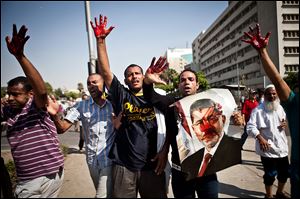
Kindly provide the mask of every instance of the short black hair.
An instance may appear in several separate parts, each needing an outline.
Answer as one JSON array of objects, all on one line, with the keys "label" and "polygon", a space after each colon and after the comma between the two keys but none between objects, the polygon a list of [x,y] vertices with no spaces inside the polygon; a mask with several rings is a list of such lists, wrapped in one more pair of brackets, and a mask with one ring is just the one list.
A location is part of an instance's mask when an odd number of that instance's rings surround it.
[{"label": "short black hair", "polygon": [[9,86],[7,87],[11,87],[19,84],[23,84],[23,86],[26,92],[28,92],[32,90],[33,89],[30,83],[27,78],[27,77],[22,76],[18,76],[18,77],[12,79],[8,81],[7,85]]},{"label": "short black hair", "polygon": [[[185,69],[182,71],[181,72],[179,75],[179,79],[180,78],[183,73],[188,71],[189,72],[193,73],[195,76],[197,84],[199,80],[198,79],[197,72],[189,68],[188,68],[186,69]],[[180,81],[181,80],[179,80],[179,81]]]},{"label": "short black hair", "polygon": [[139,65],[135,64],[129,64],[131,65],[127,66],[124,72],[124,77],[126,78],[127,77],[127,73],[128,69],[132,67],[136,67],[140,68],[140,69],[143,75],[143,70]]}]

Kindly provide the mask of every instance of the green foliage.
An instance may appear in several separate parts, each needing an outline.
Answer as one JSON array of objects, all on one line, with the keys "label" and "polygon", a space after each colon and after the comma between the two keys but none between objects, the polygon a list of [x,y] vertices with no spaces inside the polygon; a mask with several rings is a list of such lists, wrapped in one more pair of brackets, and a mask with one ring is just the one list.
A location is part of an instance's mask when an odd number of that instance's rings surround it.
[{"label": "green foliage", "polygon": [[79,93],[71,92],[67,92],[64,94],[66,98],[67,97],[69,100],[70,98],[77,99],[79,97],[81,97],[81,94]]},{"label": "green foliage", "polygon": [[299,72],[289,72],[287,76],[283,78],[290,88],[291,89],[293,89],[297,83],[298,84],[299,84],[298,73]]},{"label": "green foliage", "polygon": [[64,95],[61,88],[57,88],[59,89],[55,89],[54,92],[54,96],[57,98],[63,97]]},{"label": "green foliage", "polygon": [[208,81],[205,76],[205,75],[202,71],[198,71],[197,74],[197,76],[199,84],[199,90],[203,91],[209,89],[210,87]]},{"label": "green foliage", "polygon": [[17,182],[17,177],[15,165],[13,160],[10,159],[5,165],[9,174],[12,186],[12,188],[13,192],[14,192]]},{"label": "green foliage", "polygon": [[1,98],[5,97],[6,93],[6,91],[7,87],[1,87]]},{"label": "green foliage", "polygon": [[[160,88],[166,91],[169,95],[171,94],[177,96],[179,95],[179,93],[177,89],[179,84],[179,74],[173,69],[168,69],[161,75],[161,79],[162,79],[168,84],[166,85],[157,85],[154,87]],[[210,88],[208,81],[205,76],[205,75],[202,71],[198,71],[197,74],[197,76],[199,84],[199,90],[202,91],[206,90]]]},{"label": "green foliage", "polygon": [[53,89],[50,83],[46,82],[45,83],[45,84],[47,91],[48,95],[49,94],[53,92]]},{"label": "green foliage", "polygon": [[168,93],[174,91],[174,86],[172,84],[164,85],[160,84],[162,85],[157,85],[154,87],[159,88],[167,92]]}]

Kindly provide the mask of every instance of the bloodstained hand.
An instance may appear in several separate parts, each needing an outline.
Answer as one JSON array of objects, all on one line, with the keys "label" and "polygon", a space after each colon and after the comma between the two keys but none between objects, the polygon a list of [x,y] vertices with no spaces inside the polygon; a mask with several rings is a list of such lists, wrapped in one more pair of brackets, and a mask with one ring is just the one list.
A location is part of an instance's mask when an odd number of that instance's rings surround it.
[{"label": "bloodstained hand", "polygon": [[242,41],[250,44],[256,49],[258,50],[262,48],[264,48],[268,45],[269,39],[271,32],[268,32],[265,37],[263,37],[261,36],[261,32],[259,24],[256,24],[256,34],[254,33],[254,29],[251,27],[249,27],[250,31],[248,32],[244,32],[244,35],[250,38],[250,40],[248,40],[242,39]]},{"label": "bloodstained hand", "polygon": [[18,33],[17,32],[17,28],[15,24],[13,24],[13,36],[11,41],[9,36],[6,37],[6,39],[7,47],[10,53],[14,55],[14,56],[18,58],[19,57],[23,56],[24,50],[24,46],[27,41],[30,37],[28,36],[25,37],[26,33],[28,29],[27,29],[24,24],[20,29]]},{"label": "bloodstained hand", "polygon": [[152,74],[155,73],[160,73],[166,69],[167,69],[169,65],[167,61],[166,63],[166,58],[164,57],[160,57],[156,63],[154,63],[156,58],[154,56],[151,63],[151,64],[147,70],[147,72]]},{"label": "bloodstained hand", "polygon": [[99,24],[98,24],[96,16],[95,19],[95,25],[97,26],[94,26],[92,21],[90,21],[90,23],[94,31],[94,33],[96,37],[96,38],[100,38],[105,39],[108,34],[113,30],[114,26],[110,26],[110,28],[108,29],[106,29],[107,22],[107,18],[108,17],[104,16],[104,21],[103,18],[101,14],[100,17]]}]

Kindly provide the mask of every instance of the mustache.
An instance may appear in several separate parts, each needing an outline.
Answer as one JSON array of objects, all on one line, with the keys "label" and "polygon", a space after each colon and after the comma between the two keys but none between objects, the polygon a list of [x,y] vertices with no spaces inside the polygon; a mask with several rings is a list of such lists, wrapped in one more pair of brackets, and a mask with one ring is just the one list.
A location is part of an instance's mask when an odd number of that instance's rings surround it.
[{"label": "mustache", "polygon": [[216,136],[217,134],[218,136],[218,134],[215,128],[211,127],[209,128],[208,128],[203,131],[202,131],[204,135],[203,134],[203,139],[204,139]]}]

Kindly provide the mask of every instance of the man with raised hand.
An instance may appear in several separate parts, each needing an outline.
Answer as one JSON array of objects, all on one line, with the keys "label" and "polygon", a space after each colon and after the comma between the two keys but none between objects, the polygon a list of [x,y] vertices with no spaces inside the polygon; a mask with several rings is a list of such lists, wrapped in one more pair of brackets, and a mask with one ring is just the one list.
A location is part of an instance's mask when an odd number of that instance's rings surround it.
[{"label": "man with raised hand", "polygon": [[[157,147],[157,141],[158,127],[156,115],[152,104],[144,100],[142,87],[144,77],[142,68],[136,64],[132,64],[127,67],[124,72],[125,82],[129,89],[123,86],[111,71],[106,48],[106,38],[110,33],[114,27],[106,29],[107,21],[107,17],[100,16],[100,20],[98,24],[95,17],[95,26],[91,23],[96,38],[99,64],[98,65],[100,73],[103,77],[107,88],[110,100],[114,108],[114,114],[119,115],[122,111],[122,123],[116,133],[115,141],[109,154],[115,164],[113,167],[113,192],[112,197],[137,197],[138,191],[142,198],[145,197],[161,198],[167,196],[165,177],[164,172],[155,172],[157,165],[161,164],[159,159],[155,158],[158,152]],[[155,64],[160,65],[165,65],[165,59],[161,59]]]},{"label": "man with raised hand", "polygon": [[267,46],[269,42],[270,32],[267,33],[265,37],[262,38],[259,24],[256,24],[256,30],[249,26],[250,32],[244,33],[248,40],[244,39],[241,40],[252,45],[257,51],[259,55],[264,69],[267,75],[275,87],[282,105],[286,113],[291,134],[292,146],[291,159],[291,194],[292,198],[300,198],[299,191],[300,184],[299,181],[299,93],[294,92],[287,84],[280,75],[274,64],[270,58],[267,50]]},{"label": "man with raised hand", "polygon": [[46,107],[48,98],[45,83],[37,70],[24,54],[24,45],[30,36],[26,36],[27,29],[23,24],[18,33],[15,23],[13,26],[13,35],[12,40],[6,36],[6,41],[9,52],[14,55],[21,66],[26,76],[17,77],[9,81],[7,89],[8,99],[8,106],[1,107],[1,121],[4,120],[7,122],[7,136],[10,146],[16,169],[18,180],[14,195],[18,198],[30,198],[32,197],[39,198],[57,197],[63,182],[64,171],[64,158],[59,146],[59,141],[55,126],[48,113]]}]

